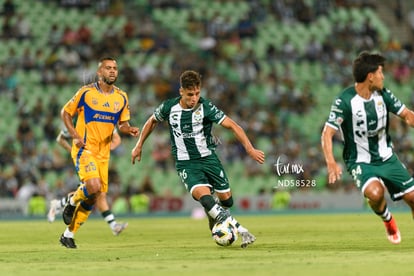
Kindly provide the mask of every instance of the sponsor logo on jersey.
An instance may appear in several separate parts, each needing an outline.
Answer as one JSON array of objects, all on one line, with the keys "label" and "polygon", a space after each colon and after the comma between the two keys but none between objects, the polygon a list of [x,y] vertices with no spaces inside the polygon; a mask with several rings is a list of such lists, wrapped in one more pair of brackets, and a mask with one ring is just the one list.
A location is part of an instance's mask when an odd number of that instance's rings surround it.
[{"label": "sponsor logo on jersey", "polygon": [[97,120],[100,120],[111,121],[115,120],[115,117],[111,115],[107,115],[96,113],[98,114],[96,114],[92,117]]}]

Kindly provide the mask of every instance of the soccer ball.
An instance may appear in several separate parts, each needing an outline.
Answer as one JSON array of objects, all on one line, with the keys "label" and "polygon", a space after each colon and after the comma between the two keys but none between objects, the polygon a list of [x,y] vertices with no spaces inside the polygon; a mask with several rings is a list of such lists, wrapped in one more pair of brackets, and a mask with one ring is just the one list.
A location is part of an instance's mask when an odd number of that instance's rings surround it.
[{"label": "soccer ball", "polygon": [[237,230],[233,224],[228,219],[221,223],[216,223],[212,229],[212,236],[217,245],[222,246],[228,246],[235,242],[238,238],[238,234]]}]

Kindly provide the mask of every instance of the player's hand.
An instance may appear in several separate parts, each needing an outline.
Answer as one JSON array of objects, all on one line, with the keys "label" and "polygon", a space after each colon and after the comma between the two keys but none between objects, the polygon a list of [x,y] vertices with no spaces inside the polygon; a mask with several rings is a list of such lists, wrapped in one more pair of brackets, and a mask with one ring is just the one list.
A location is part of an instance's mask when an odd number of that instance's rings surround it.
[{"label": "player's hand", "polygon": [[139,161],[140,163],[141,159],[142,148],[140,147],[135,146],[132,150],[131,153],[131,160],[132,164],[135,164],[135,159]]},{"label": "player's hand", "polygon": [[80,138],[73,138],[73,141],[75,145],[79,148],[81,148],[85,146],[84,140]]},{"label": "player's hand", "polygon": [[129,134],[134,137],[138,137],[138,136],[140,133],[140,131],[138,127],[132,127],[132,125],[129,129]]},{"label": "player's hand", "polygon": [[263,151],[257,149],[253,149],[247,152],[251,158],[261,164],[263,164],[265,160],[265,155]]},{"label": "player's hand", "polygon": [[341,179],[342,173],[342,168],[335,162],[331,164],[329,164],[327,165],[328,175],[328,183],[331,184],[332,184]]}]

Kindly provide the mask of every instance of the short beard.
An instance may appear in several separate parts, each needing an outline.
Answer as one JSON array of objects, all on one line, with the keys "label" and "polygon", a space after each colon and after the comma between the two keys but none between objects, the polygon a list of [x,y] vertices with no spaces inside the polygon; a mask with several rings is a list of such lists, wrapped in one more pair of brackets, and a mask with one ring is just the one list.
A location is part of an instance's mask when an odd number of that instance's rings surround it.
[{"label": "short beard", "polygon": [[110,81],[110,80],[104,77],[102,77],[102,81],[106,84],[108,85],[112,85],[116,82],[117,78],[114,79],[114,81]]}]

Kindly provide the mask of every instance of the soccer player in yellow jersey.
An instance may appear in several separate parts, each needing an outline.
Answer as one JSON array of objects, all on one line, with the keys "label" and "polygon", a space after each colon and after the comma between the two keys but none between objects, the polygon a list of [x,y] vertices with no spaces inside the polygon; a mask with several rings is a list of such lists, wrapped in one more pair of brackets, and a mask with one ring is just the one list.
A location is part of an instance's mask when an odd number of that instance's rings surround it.
[{"label": "soccer player in yellow jersey", "polygon": [[[118,76],[118,69],[116,61],[112,58],[107,57],[100,60],[97,71],[98,81],[82,87],[77,92],[62,108],[61,117],[67,129],[73,140],[71,154],[75,167],[80,179],[84,184],[79,187],[66,205],[62,214],[64,222],[68,226],[60,238],[60,243],[67,248],[77,248],[73,236],[79,228],[87,219],[97,198],[106,196],[108,189],[108,170],[110,154],[110,146],[114,129],[117,124],[120,132],[136,137],[139,135],[139,129],[129,125],[130,114],[127,94],[114,85]],[[77,115],[76,127],[73,123],[73,119]]]},{"label": "soccer player in yellow jersey", "polygon": [[[119,235],[128,225],[128,223],[121,223],[117,222],[115,216],[109,208],[109,206],[107,202],[107,198],[102,196],[97,198],[97,200],[95,204],[98,210],[100,211],[103,218],[107,223],[115,236]],[[68,199],[73,195],[74,191],[59,199],[53,199],[50,201],[48,214],[47,215],[47,219],[51,224],[55,219],[56,215],[61,214],[63,208],[66,204]],[[65,149],[70,153],[72,148],[71,143],[70,145],[69,140],[71,137],[68,133],[67,129],[64,127],[58,135],[56,139],[57,143]],[[122,139],[117,130],[115,128],[113,135],[110,147],[111,151],[117,148],[121,143]]]}]

